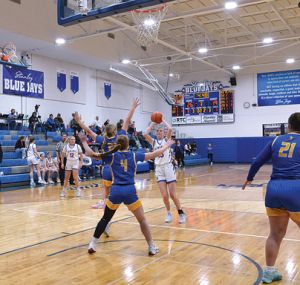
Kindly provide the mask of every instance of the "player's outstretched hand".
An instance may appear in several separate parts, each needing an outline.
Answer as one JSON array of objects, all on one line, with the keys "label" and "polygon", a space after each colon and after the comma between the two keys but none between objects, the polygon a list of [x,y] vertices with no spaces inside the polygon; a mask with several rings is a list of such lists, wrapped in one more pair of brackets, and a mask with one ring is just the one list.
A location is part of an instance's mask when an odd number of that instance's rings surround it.
[{"label": "player's outstretched hand", "polygon": [[133,109],[137,108],[137,105],[138,107],[141,103],[139,99],[140,98],[135,98],[132,104],[132,108],[135,108]]},{"label": "player's outstretched hand", "polygon": [[167,142],[167,144],[169,147],[173,145],[175,142],[173,139],[169,139]]},{"label": "player's outstretched hand", "polygon": [[81,115],[77,112],[74,113],[74,118],[77,123],[80,123],[81,121]]},{"label": "player's outstretched hand", "polygon": [[252,181],[247,181],[249,180],[245,181],[245,182],[242,187],[242,190],[245,190],[246,186],[251,184]]}]

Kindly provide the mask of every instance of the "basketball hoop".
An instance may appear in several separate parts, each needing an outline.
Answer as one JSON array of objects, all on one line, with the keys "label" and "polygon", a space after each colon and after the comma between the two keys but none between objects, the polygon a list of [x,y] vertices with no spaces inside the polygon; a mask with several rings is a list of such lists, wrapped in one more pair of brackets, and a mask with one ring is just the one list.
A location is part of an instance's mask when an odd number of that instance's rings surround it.
[{"label": "basketball hoop", "polygon": [[134,20],[137,26],[138,31],[137,40],[141,45],[146,47],[153,43],[156,43],[158,39],[158,34],[161,22],[167,12],[167,5],[166,4],[154,9],[143,9],[133,10],[131,13]]}]

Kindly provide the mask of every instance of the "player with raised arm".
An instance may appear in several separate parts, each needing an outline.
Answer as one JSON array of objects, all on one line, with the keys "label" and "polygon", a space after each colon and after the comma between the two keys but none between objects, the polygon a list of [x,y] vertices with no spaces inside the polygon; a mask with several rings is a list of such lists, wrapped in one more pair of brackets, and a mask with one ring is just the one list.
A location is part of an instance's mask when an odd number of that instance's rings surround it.
[{"label": "player with raised arm", "polygon": [[[149,255],[154,255],[158,252],[158,248],[154,245],[149,226],[146,220],[142,204],[137,195],[135,184],[135,177],[138,160],[139,161],[149,160],[159,156],[165,152],[175,141],[169,140],[159,149],[150,153],[134,153],[128,150],[129,146],[129,142],[128,137],[124,135],[119,135],[116,142],[118,147],[116,152],[112,154],[111,167],[113,181],[109,196],[106,202],[106,205],[103,216],[99,222],[95,230],[94,235],[89,245],[88,251],[90,254],[96,252],[96,243],[106,228],[121,203],[124,203],[133,214],[134,214],[140,225],[141,230],[148,244],[148,251]],[[82,144],[87,147],[85,149],[87,155],[97,159],[104,159],[103,154],[96,153],[91,150],[87,144]],[[83,136],[82,143],[84,143],[85,139]]]},{"label": "player with raised arm", "polygon": [[[160,156],[155,158],[155,173],[157,181],[164,203],[167,210],[167,214],[165,220],[166,223],[171,223],[173,218],[170,209],[169,195],[174,203],[177,209],[179,216],[179,223],[185,223],[186,219],[186,216],[181,207],[180,201],[177,197],[176,192],[176,173],[174,165],[172,164],[172,160],[171,153],[170,149],[166,149]],[[164,135],[164,128],[161,126],[159,126],[156,132],[156,139],[153,139],[149,134],[152,130],[155,125],[156,124],[152,122],[149,127],[145,131],[144,136],[147,141],[153,146],[153,150],[157,150],[163,147],[172,136],[172,127],[162,117],[162,121],[167,128],[167,133],[165,138]]]},{"label": "player with raised arm", "polygon": [[[111,150],[114,146],[116,142],[118,135],[127,135],[127,130],[136,109],[140,105],[140,101],[137,97],[132,104],[131,108],[125,120],[121,130],[117,131],[116,126],[112,124],[107,124],[105,134],[102,136],[95,133],[87,126],[84,123],[81,119],[80,115],[77,113],[75,113],[75,119],[83,130],[97,143],[100,145],[103,152],[107,152]],[[107,199],[112,182],[111,170],[110,169],[111,156],[108,156],[102,159],[104,166],[102,172],[102,178],[104,189],[103,202],[100,201],[96,204],[91,207],[98,209],[103,208],[106,197]]]}]

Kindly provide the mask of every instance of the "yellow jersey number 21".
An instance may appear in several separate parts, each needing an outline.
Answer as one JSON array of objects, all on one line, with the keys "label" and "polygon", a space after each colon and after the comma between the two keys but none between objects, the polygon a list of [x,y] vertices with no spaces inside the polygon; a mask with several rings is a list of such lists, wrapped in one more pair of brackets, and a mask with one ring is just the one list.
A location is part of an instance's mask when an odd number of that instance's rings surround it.
[{"label": "yellow jersey number 21", "polygon": [[285,157],[292,158],[296,144],[297,143],[282,142],[281,147],[279,150],[279,157]]}]

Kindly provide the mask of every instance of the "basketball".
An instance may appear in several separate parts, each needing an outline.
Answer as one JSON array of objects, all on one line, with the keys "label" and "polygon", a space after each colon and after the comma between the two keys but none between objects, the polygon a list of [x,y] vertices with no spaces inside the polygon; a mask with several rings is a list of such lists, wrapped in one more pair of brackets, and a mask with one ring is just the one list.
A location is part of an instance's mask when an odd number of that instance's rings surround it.
[{"label": "basketball", "polygon": [[163,114],[160,112],[153,112],[151,116],[151,121],[155,123],[160,124],[162,122]]},{"label": "basketball", "polygon": [[4,54],[3,54],[1,58],[2,61],[8,62],[9,60],[9,56]]}]

